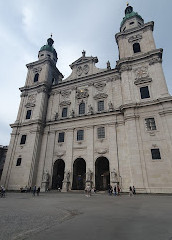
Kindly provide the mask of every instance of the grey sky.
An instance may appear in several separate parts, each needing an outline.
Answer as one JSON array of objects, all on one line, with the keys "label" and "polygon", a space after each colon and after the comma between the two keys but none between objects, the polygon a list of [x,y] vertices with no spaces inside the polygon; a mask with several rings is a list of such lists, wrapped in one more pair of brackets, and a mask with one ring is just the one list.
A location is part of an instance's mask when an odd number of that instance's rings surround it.
[{"label": "grey sky", "polygon": [[[82,49],[86,50],[86,56],[97,56],[99,60],[97,67],[105,69],[107,60],[111,61],[111,66],[114,67],[118,58],[118,50],[114,36],[119,30],[120,24],[124,15],[126,4],[126,0],[31,0],[27,1],[23,0],[0,0],[0,34],[1,64],[0,79],[1,83],[0,88],[0,100],[1,104],[0,119],[0,145],[9,145],[11,129],[8,124],[15,122],[20,100],[20,92],[18,88],[24,86],[26,77],[27,70],[25,66],[26,64],[37,60],[38,51],[46,42],[51,33],[53,34],[54,46],[58,54],[58,59],[57,66],[66,78],[71,72],[69,65],[81,56]],[[134,10],[140,14],[146,22],[151,21],[155,22],[154,36],[157,48],[164,48],[163,61],[163,66],[165,75],[170,93],[172,93],[172,83],[171,79],[172,71],[172,62],[171,58],[172,50],[172,39],[171,20],[172,0],[158,0],[154,1],[146,0],[132,0],[128,2],[133,6]]]}]

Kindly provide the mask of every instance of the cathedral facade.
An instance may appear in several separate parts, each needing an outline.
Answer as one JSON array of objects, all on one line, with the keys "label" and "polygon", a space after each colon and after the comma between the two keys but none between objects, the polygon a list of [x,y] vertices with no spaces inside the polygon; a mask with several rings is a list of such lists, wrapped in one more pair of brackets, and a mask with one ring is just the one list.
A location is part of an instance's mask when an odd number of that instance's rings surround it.
[{"label": "cathedral facade", "polygon": [[70,76],[63,80],[63,76],[56,66],[57,54],[53,46],[54,40],[50,37],[45,45],[41,48],[38,55],[38,60],[27,65],[28,71],[25,86],[21,88],[21,100],[17,118],[14,124],[11,124],[12,133],[1,181],[7,190],[18,190],[22,187],[40,186],[42,190],[60,188],[64,191],[84,189],[88,185],[99,190],[106,190],[109,185],[119,185],[122,191],[128,191],[129,187],[134,185],[137,192],[150,193],[172,193],[172,98],[168,91],[162,68],[162,49],[156,49],[153,34],[154,22],[144,23],[143,19],[138,13],[134,12],[132,6],[127,6],[120,30],[115,36],[119,51],[119,58],[113,70],[108,61],[106,69],[100,69],[96,67],[98,57],[88,57],[84,50],[81,57],[70,65],[72,72]]}]

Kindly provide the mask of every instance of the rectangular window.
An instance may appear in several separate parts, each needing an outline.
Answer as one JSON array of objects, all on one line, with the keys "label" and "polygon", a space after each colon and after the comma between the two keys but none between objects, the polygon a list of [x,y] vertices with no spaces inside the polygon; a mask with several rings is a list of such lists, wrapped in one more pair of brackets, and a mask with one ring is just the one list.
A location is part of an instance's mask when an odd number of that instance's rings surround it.
[{"label": "rectangular window", "polygon": [[20,145],[25,144],[26,140],[26,135],[22,135],[20,143]]},{"label": "rectangular window", "polygon": [[140,89],[141,99],[150,98],[149,90],[148,86],[144,87],[141,87]]},{"label": "rectangular window", "polygon": [[30,119],[31,117],[31,113],[32,111],[31,110],[27,110],[26,117],[26,119]]},{"label": "rectangular window", "polygon": [[58,138],[58,142],[64,142],[64,137],[65,133],[64,132],[60,132]]},{"label": "rectangular window", "polygon": [[16,164],[16,166],[20,166],[21,164],[21,162],[22,158],[18,158]]},{"label": "rectangular window", "polygon": [[67,116],[67,107],[66,107],[62,109],[62,118],[68,117]]},{"label": "rectangular window", "polygon": [[103,127],[99,127],[101,128],[97,128],[98,139],[103,138],[105,138],[105,128]]},{"label": "rectangular window", "polygon": [[146,118],[145,120],[146,128],[148,131],[152,130],[156,130],[156,128],[155,119],[153,118]]},{"label": "rectangular window", "polygon": [[78,130],[77,133],[77,141],[81,141],[84,140],[84,130]]},{"label": "rectangular window", "polygon": [[98,111],[104,111],[104,101],[98,101]]},{"label": "rectangular window", "polygon": [[160,150],[158,149],[151,149],[152,159],[161,159]]}]

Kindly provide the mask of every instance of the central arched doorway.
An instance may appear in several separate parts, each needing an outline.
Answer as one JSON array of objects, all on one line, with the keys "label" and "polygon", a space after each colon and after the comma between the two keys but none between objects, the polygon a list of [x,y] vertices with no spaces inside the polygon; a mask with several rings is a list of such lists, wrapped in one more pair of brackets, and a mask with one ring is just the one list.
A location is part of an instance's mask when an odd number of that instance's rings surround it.
[{"label": "central arched doorway", "polygon": [[73,166],[73,180],[72,189],[75,190],[84,190],[85,188],[86,172],[86,163],[84,159],[82,158],[78,158],[74,161]]},{"label": "central arched doorway", "polygon": [[52,189],[58,189],[58,188],[62,189],[62,182],[64,178],[64,174],[65,164],[63,160],[61,159],[59,159],[55,161],[53,168],[52,186]]},{"label": "central arched doorway", "polygon": [[100,157],[96,160],[95,165],[95,181],[96,189],[102,191],[107,190],[108,188],[109,183],[110,185],[110,177],[109,166],[109,162],[107,158],[105,157]]}]

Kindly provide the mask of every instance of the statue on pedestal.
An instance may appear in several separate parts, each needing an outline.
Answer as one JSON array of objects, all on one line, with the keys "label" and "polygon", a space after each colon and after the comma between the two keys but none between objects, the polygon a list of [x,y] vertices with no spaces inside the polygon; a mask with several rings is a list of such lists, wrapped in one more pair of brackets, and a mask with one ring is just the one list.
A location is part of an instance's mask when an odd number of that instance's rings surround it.
[{"label": "statue on pedestal", "polygon": [[49,178],[49,175],[47,170],[46,170],[43,175],[43,181],[41,182],[48,182]]},{"label": "statue on pedestal", "polygon": [[112,172],[111,171],[111,176],[112,182],[118,182],[116,170],[114,168]]},{"label": "statue on pedestal", "polygon": [[49,180],[49,174],[47,170],[43,173],[42,183],[41,190],[41,191],[46,192],[48,190]]},{"label": "statue on pedestal", "polygon": [[93,106],[92,108],[91,103],[88,107],[89,112],[88,110],[88,112],[89,114],[93,114]]},{"label": "statue on pedestal", "polygon": [[92,179],[92,173],[90,169],[89,168],[87,173],[86,174],[86,178],[87,176],[86,181],[91,181]]},{"label": "statue on pedestal", "polygon": [[111,101],[108,103],[109,109],[109,111],[113,111],[114,109],[112,102]]},{"label": "statue on pedestal", "polygon": [[70,115],[73,119],[75,117],[75,113],[74,110],[72,110]]},{"label": "statue on pedestal", "polygon": [[67,182],[71,181],[70,180],[70,171],[69,170],[65,172],[65,175],[64,180]]},{"label": "statue on pedestal", "polygon": [[69,191],[70,181],[70,172],[68,169],[66,172],[65,170],[63,183],[62,192],[66,192]]}]

